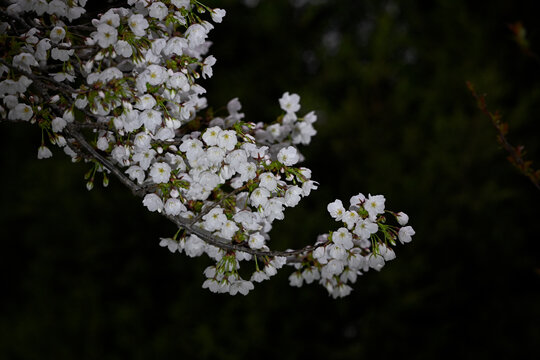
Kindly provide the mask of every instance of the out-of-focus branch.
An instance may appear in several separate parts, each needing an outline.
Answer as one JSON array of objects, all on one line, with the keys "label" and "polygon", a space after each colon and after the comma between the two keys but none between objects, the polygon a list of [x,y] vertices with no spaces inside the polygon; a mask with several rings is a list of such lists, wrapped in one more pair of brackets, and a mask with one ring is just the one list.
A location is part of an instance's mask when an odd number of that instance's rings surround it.
[{"label": "out-of-focus branch", "polygon": [[501,121],[501,116],[498,111],[492,112],[488,110],[484,94],[478,94],[475,89],[474,84],[468,81],[465,83],[473,96],[476,99],[478,108],[489,118],[493,126],[497,132],[497,140],[498,142],[508,154],[507,159],[513,165],[524,175],[528,177],[535,187],[540,191],[540,170],[536,170],[532,168],[532,161],[524,159],[525,153],[524,146],[520,145],[515,146],[510,143],[506,137],[508,133],[508,123]]},{"label": "out-of-focus branch", "polygon": [[531,49],[530,44],[527,38],[527,33],[525,28],[521,22],[515,22],[517,23],[508,24],[508,27],[513,34],[514,40],[518,45],[524,54],[529,57],[533,59],[538,63],[540,63],[540,56]]}]

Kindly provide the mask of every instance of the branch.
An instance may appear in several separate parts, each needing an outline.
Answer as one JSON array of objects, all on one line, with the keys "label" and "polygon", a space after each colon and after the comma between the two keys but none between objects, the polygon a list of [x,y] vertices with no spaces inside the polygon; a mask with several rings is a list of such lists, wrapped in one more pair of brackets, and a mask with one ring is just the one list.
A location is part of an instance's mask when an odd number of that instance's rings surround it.
[{"label": "branch", "polygon": [[509,154],[507,158],[523,175],[527,176],[536,188],[540,191],[540,170],[534,170],[531,166],[533,161],[525,160],[524,157],[525,153],[523,145],[513,146],[506,137],[508,130],[508,123],[502,122],[501,120],[501,116],[497,110],[494,114],[488,110],[484,95],[479,95],[476,91],[474,86],[471,82],[467,81],[466,84],[470,92],[477,101],[477,106],[490,120],[497,133],[497,141],[507,152]]},{"label": "branch", "polygon": [[[227,240],[217,236],[197,225],[196,221],[178,216],[161,214],[179,227],[183,228],[189,233],[197,236],[209,244],[213,245],[222,249],[232,251],[240,251],[248,253],[255,256],[268,257],[282,256],[287,257],[287,262],[291,263],[300,261],[296,256],[304,254],[317,248],[318,246],[309,245],[303,248],[297,250],[283,251],[266,251],[253,249],[246,245],[234,244]],[[137,196],[142,197],[147,193],[146,189],[137,185],[132,181],[109,160],[104,157],[89,144],[81,133],[78,131],[76,122],[67,125],[65,129],[66,134],[76,140],[80,145],[90,156],[98,161],[108,170],[114,175]],[[235,190],[226,196],[229,197],[240,189]]]},{"label": "branch", "polygon": [[81,146],[85,150],[94,158],[98,161],[107,169],[112,173],[126,186],[131,190],[133,194],[140,196],[144,195],[143,189],[134,183],[127,177],[109,160],[104,157],[88,143],[81,133],[77,131],[76,125],[72,124],[68,124],[65,129],[66,134],[71,137],[75,139]]}]

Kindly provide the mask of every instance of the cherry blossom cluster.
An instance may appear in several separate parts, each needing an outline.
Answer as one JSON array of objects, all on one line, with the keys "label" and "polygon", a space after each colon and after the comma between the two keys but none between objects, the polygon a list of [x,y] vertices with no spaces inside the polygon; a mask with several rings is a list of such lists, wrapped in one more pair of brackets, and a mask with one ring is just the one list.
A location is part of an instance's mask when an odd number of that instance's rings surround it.
[{"label": "cherry blossom cluster", "polygon": [[[358,276],[370,269],[380,271],[387,261],[393,260],[396,256],[392,246],[396,246],[396,240],[403,244],[410,242],[415,232],[411,226],[405,226],[408,222],[408,217],[404,212],[394,213],[385,210],[385,197],[381,195],[370,195],[366,198],[362,193],[351,197],[348,211],[343,205],[342,200],[336,200],[328,205],[327,209],[332,218],[344,225],[337,230],[329,234],[321,235],[318,240],[319,246],[313,251],[306,255],[301,263],[296,264],[297,271],[290,275],[289,279],[291,286],[301,286],[303,282],[310,283],[317,279],[334,298],[348,295],[352,289],[347,283],[355,283]],[[387,224],[386,214],[390,214],[400,226]]]},{"label": "cherry blossom cluster", "polygon": [[[308,145],[315,134],[316,113],[300,115],[300,95],[285,92],[278,101],[282,112],[272,124],[246,122],[239,99],[233,99],[222,109],[210,109],[204,96],[206,90],[196,81],[212,77],[216,58],[209,54],[208,34],[225,15],[225,10],[209,8],[196,0],[127,0],[127,7],[112,8],[92,19],[86,16],[86,0],[12,0],[10,5],[2,8],[0,74],[0,115],[2,119],[29,122],[41,127],[42,135],[37,158],[47,158],[53,156],[46,141],[61,148],[75,161],[84,161],[92,165],[85,177],[90,191],[99,175],[106,187],[111,174],[143,199],[142,203],[150,212],[162,213],[180,228],[173,237],[162,238],[159,244],[173,252],[183,252],[191,258],[205,254],[216,263],[206,268],[203,286],[214,292],[245,295],[259,282],[269,279],[286,264],[297,268],[289,278],[292,286],[318,281],[334,297],[347,296],[358,275],[372,267],[377,270],[394,257],[395,240],[409,242],[414,232],[405,214],[385,211],[383,196],[354,196],[347,211],[339,199],[327,206],[331,216],[345,225],[336,231],[319,237],[317,243],[298,250],[271,251],[269,233],[275,220],[283,219],[286,208],[293,207],[318,187],[308,168],[296,166],[304,159],[297,146]],[[402,227],[386,224],[387,213],[393,214]]]}]

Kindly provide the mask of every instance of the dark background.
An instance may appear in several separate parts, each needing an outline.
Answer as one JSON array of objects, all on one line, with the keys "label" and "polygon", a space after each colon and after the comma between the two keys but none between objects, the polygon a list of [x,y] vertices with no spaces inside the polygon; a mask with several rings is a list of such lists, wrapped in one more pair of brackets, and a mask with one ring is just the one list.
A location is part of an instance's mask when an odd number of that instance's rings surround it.
[{"label": "dark background", "polygon": [[237,0],[207,2],[226,9],[228,14],[211,34],[216,62],[213,78],[204,82],[210,104],[217,107],[238,96],[250,121],[272,121],[280,112],[277,100],[285,90],[302,96],[302,114],[315,109],[319,116],[312,145],[302,149],[320,187],[274,227],[272,245],[278,249],[301,247],[314,241],[316,235],[336,228],[326,212],[326,204],[337,198],[345,201],[358,192],[386,195],[388,209],[407,212],[416,231],[412,244],[396,248],[397,258],[379,273],[372,271],[359,278],[350,297],[333,301],[319,285],[289,288],[285,270],[272,280],[259,285],[246,297],[213,294],[201,288],[208,258],[191,259],[158,247],[159,237],[175,234],[174,226],[148,210],[113,178],[108,189],[85,190],[85,164],[73,164],[57,150],[53,159],[36,160],[41,132],[27,124],[0,123],[1,196],[0,207],[0,359],[232,359],[247,358],[298,359],[408,358],[415,359],[451,358],[468,359],[507,358],[532,359],[540,357],[540,246],[538,233],[540,192],[507,162],[488,119],[478,110],[464,83],[470,79],[486,97],[491,110],[499,109],[510,126],[509,141],[525,145],[529,156],[539,167],[540,63],[520,51],[507,24],[523,21],[532,49],[540,52],[540,27],[533,1],[312,1],[316,5],[294,6],[288,1],[261,0],[256,8],[247,7]]}]

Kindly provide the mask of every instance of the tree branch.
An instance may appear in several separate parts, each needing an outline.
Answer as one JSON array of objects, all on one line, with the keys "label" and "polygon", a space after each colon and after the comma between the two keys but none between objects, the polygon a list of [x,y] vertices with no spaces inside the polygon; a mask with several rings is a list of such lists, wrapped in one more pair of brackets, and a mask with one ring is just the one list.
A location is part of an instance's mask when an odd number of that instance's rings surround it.
[{"label": "tree branch", "polygon": [[532,161],[525,160],[524,157],[525,154],[523,145],[513,146],[506,137],[508,130],[508,124],[504,122],[501,122],[501,116],[497,110],[494,114],[488,110],[484,95],[479,95],[476,91],[474,86],[471,82],[467,81],[466,84],[470,92],[477,101],[477,106],[490,120],[497,133],[497,141],[508,153],[508,159],[523,175],[527,176],[536,188],[540,191],[540,170],[535,170],[531,167]]},{"label": "tree branch", "polygon": [[[178,216],[174,216],[161,214],[178,226],[184,229],[189,233],[197,236],[207,243],[225,250],[245,252],[255,256],[267,257],[282,256],[287,257],[287,262],[291,263],[300,261],[297,256],[308,252],[314,250],[317,246],[310,245],[297,250],[283,251],[268,251],[252,249],[249,246],[231,243],[230,241],[217,236],[197,225],[196,221]],[[84,137],[78,130],[76,124],[68,124],[65,130],[66,134],[76,140],[84,150],[90,154],[90,156],[98,161],[108,170],[114,175],[137,196],[142,197],[147,193],[144,188],[137,185],[133,182],[110,161],[104,157],[89,144]],[[232,195],[240,189],[236,190],[227,195],[227,197]]]}]

